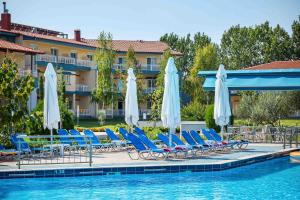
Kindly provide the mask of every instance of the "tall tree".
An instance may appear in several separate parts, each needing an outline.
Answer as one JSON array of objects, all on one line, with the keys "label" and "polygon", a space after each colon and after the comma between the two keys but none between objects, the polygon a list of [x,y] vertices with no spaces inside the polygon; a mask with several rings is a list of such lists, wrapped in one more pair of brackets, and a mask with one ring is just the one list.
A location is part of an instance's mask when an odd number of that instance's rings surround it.
[{"label": "tall tree", "polygon": [[295,20],[292,25],[292,43],[294,52],[294,56],[292,56],[296,59],[300,59],[300,14],[298,17],[298,20]]},{"label": "tall tree", "polygon": [[92,93],[92,101],[102,104],[102,110],[107,105],[111,103],[113,103],[113,99],[114,95],[113,88],[112,69],[115,57],[115,53],[113,49],[112,39],[112,35],[103,31],[99,34],[98,41],[98,46],[96,50],[95,56],[95,60],[97,65],[98,73],[97,81],[97,85],[95,89]]},{"label": "tall tree", "polygon": [[204,47],[199,47],[196,51],[193,67],[192,66],[191,72],[188,79],[189,81],[189,89],[190,87],[189,93],[191,97],[193,102],[198,102],[203,104],[207,103],[211,103],[212,97],[208,93],[204,93],[204,91],[202,87],[204,80],[198,76],[198,72],[200,71],[207,70],[215,70],[218,68],[219,62],[217,49],[216,45],[210,44]]},{"label": "tall tree", "polygon": [[279,60],[286,60],[291,59],[293,54],[290,36],[288,34],[283,28],[278,25],[274,28],[269,25],[269,21],[254,27],[240,27],[240,25],[232,26],[229,30],[225,31],[222,37],[221,42],[221,60],[224,65],[229,69],[239,69],[244,67],[256,65]]},{"label": "tall tree", "polygon": [[33,77],[29,75],[21,76],[19,75],[18,68],[17,64],[9,58],[4,58],[0,66],[0,121],[0,143],[7,145],[9,142],[9,135],[13,132],[21,131],[20,132],[25,131],[26,125],[25,120],[29,115],[27,107],[27,102],[31,93],[33,89],[34,83]]}]

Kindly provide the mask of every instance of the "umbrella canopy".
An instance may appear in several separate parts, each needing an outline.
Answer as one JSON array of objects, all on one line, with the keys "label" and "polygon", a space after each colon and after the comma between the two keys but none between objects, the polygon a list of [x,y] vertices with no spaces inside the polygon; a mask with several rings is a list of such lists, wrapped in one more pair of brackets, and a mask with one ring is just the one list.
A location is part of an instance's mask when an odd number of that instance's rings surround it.
[{"label": "umbrella canopy", "polygon": [[137,125],[137,123],[139,119],[139,113],[138,108],[137,93],[136,78],[135,76],[132,68],[128,68],[127,86],[125,102],[125,120],[128,125]]},{"label": "umbrella canopy", "polygon": [[46,70],[44,74],[45,78],[44,91],[44,128],[47,128],[51,130],[51,136],[52,134],[52,129],[58,129],[58,123],[61,121],[60,116],[58,101],[57,92],[57,78],[56,73],[51,63],[48,63]]},{"label": "umbrella canopy", "polygon": [[171,132],[175,132],[176,127],[180,125],[181,120],[180,111],[180,107],[179,86],[179,79],[177,71],[174,60],[174,58],[170,57],[168,61],[167,65],[165,69],[164,84],[164,91],[162,104],[161,117],[162,122],[164,127],[169,128],[170,130],[169,137],[170,147],[172,139],[171,136]]},{"label": "umbrella canopy", "polygon": [[223,133],[223,126],[227,125],[228,124],[230,120],[231,112],[229,98],[229,93],[228,88],[226,83],[227,75],[223,65],[220,65],[218,71],[216,75],[215,90],[214,112],[214,116],[215,122],[218,125],[222,127],[222,135]]}]

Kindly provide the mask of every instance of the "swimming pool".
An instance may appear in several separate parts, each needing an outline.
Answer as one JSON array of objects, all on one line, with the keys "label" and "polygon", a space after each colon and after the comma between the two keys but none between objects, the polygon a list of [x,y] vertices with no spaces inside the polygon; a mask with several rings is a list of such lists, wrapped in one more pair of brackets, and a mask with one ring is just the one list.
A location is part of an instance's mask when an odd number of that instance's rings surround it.
[{"label": "swimming pool", "polygon": [[18,200],[27,199],[84,199],[88,200],[95,199],[174,199],[282,199],[300,199],[300,165],[289,163],[289,157],[285,157],[264,162],[227,170],[223,171],[186,173],[158,174],[128,175],[94,176],[69,177],[61,178],[38,178],[16,179],[4,179],[0,180],[0,199]]}]

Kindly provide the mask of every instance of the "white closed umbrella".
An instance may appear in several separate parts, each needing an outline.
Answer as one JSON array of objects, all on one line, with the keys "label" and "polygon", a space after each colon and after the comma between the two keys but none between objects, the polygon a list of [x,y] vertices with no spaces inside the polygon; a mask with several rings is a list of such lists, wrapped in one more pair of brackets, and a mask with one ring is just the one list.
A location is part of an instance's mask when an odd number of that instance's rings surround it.
[{"label": "white closed umbrella", "polygon": [[51,132],[51,144],[52,146],[53,138],[53,129],[58,129],[58,123],[61,121],[60,116],[58,100],[57,91],[57,78],[56,73],[51,63],[48,63],[46,70],[44,74],[45,78],[44,91],[44,129],[48,128]]},{"label": "white closed umbrella", "polygon": [[138,103],[137,98],[137,91],[136,78],[135,76],[132,68],[128,68],[127,86],[125,102],[125,120],[128,125],[133,126],[134,124],[136,127],[139,119]]},{"label": "white closed umbrella", "polygon": [[214,112],[214,115],[215,123],[220,126],[221,126],[221,136],[223,137],[224,130],[224,126],[226,126],[230,121],[231,111],[229,99],[229,92],[226,81],[227,79],[227,75],[223,65],[221,64],[216,75],[215,90]]},{"label": "white closed umbrella", "polygon": [[177,126],[179,126],[181,121],[180,108],[179,84],[179,81],[178,72],[175,65],[174,58],[170,57],[168,61],[167,65],[165,69],[164,84],[164,91],[162,104],[161,117],[162,123],[164,127],[169,128],[169,145],[171,148],[172,141],[172,137],[171,133],[173,132],[174,133]]}]

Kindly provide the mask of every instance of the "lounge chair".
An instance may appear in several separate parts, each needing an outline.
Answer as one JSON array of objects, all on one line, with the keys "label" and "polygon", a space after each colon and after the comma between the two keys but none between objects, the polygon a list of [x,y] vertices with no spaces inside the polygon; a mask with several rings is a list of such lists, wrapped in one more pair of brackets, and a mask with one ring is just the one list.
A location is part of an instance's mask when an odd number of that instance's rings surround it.
[{"label": "lounge chair", "polygon": [[235,146],[239,148],[240,149],[244,148],[243,149],[247,147],[249,143],[250,142],[246,140],[242,140],[238,141],[234,140],[224,141],[221,137],[215,130],[211,128],[212,129],[209,129],[210,132],[213,137],[214,137],[216,141],[221,142],[224,144],[234,145],[232,146],[235,147]]},{"label": "lounge chair", "polygon": [[234,149],[234,146],[238,143],[227,143],[216,140],[210,132],[210,131],[205,129],[201,129],[202,134],[207,138],[208,143],[215,146],[219,150],[229,150]]},{"label": "lounge chair", "polygon": [[[135,131],[137,135],[145,135],[146,136],[145,132],[141,129],[139,127],[135,127]],[[162,142],[161,140],[150,140],[155,144]]]},{"label": "lounge chair", "polygon": [[82,138],[82,136],[79,131],[78,131],[74,129],[70,130],[69,131],[70,135],[71,135],[76,137],[72,137],[79,147],[84,148],[86,148],[88,145],[88,140],[87,142],[83,136]]},{"label": "lounge chair", "polygon": [[65,144],[71,146],[72,146],[73,143],[70,137],[70,135],[69,135],[67,130],[65,129],[58,129],[57,132],[58,135],[63,137],[59,137],[60,142],[61,144]]},{"label": "lounge chair", "polygon": [[0,146],[0,158],[2,159],[4,158],[5,160],[12,159],[16,156],[18,152],[14,149],[5,149],[5,147],[1,145]]},{"label": "lounge chair", "polygon": [[[172,136],[172,139],[171,148],[173,148],[186,154],[183,156],[187,157],[188,152],[191,152],[193,156],[195,155],[195,151],[193,151],[193,148],[189,145],[187,145],[180,143],[180,145],[175,142],[173,138]],[[169,137],[167,135],[160,133],[157,135],[160,140],[168,147],[170,145],[169,142]]]},{"label": "lounge chair", "polygon": [[210,143],[206,143],[196,131],[192,130],[189,133],[189,134],[196,142],[204,147],[205,147],[210,150],[214,150],[214,149],[218,148],[218,145],[214,145],[214,143],[208,144]]},{"label": "lounge chair", "polygon": [[[138,137],[142,142],[144,144],[152,151],[155,153],[160,152],[163,152],[165,156],[164,158],[166,158],[170,155],[168,154],[174,154],[175,157],[177,157],[177,153],[182,152],[180,149],[180,151],[175,149],[176,148],[164,148],[162,149],[157,147],[147,136],[143,135],[138,135]],[[161,153],[157,153],[159,154]]]},{"label": "lounge chair", "polygon": [[112,144],[110,143],[101,143],[101,142],[94,133],[93,131],[89,130],[84,130],[83,133],[87,136],[91,137],[92,146],[97,149],[104,150],[108,150],[112,148]]},{"label": "lounge chair", "polygon": [[211,150],[212,150],[211,146],[206,144],[207,143],[197,143],[191,135],[186,131],[182,131],[182,135],[185,140],[189,145],[196,146],[200,146],[202,147],[202,151]]},{"label": "lounge chair", "polygon": [[111,141],[115,146],[119,147],[123,147],[127,145],[128,143],[128,142],[121,140],[111,129],[107,128],[106,127],[105,131],[107,135],[111,140]]},{"label": "lounge chair", "polygon": [[135,159],[135,160],[140,158],[145,159],[153,159],[157,160],[158,158],[162,158],[166,159],[168,156],[170,152],[170,150],[168,149],[160,149],[155,146],[154,148],[147,148],[140,138],[135,135],[131,133],[128,133],[127,136],[128,140],[131,141],[132,145],[134,146],[137,153],[138,153],[138,157],[137,158],[133,158],[132,154],[135,152],[131,150],[127,152],[129,153],[128,154],[131,159]]}]

